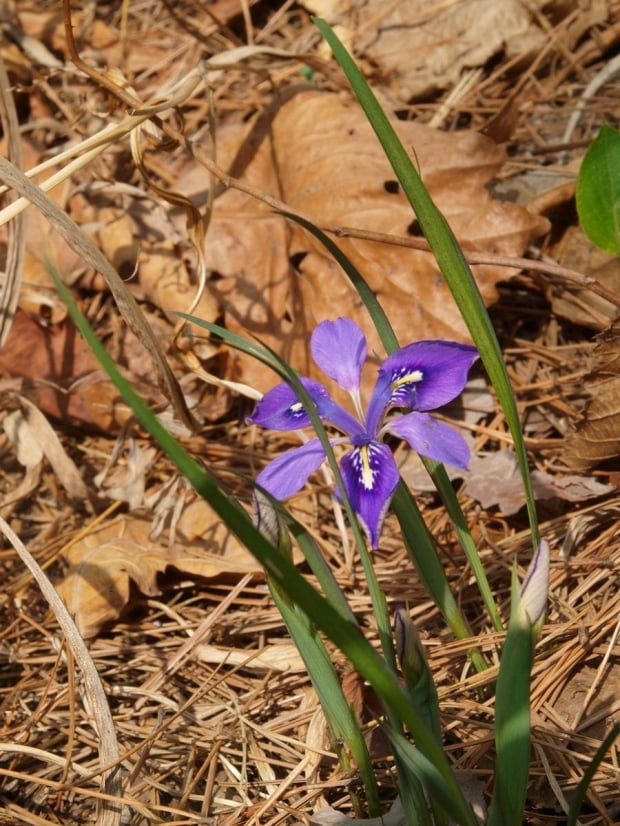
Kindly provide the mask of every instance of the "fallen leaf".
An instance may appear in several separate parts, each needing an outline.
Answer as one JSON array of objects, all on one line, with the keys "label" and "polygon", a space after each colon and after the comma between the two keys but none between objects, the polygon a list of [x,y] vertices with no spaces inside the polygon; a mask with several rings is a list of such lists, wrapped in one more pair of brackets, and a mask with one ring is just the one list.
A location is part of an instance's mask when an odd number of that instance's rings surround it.
[{"label": "fallen leaf", "polygon": [[17,460],[24,467],[26,472],[17,485],[11,485],[0,500],[0,514],[3,518],[8,519],[13,509],[23,500],[31,496],[37,489],[40,481],[42,465],[44,454],[36,440],[32,438],[30,427],[21,409],[16,409],[6,414],[2,423],[4,431],[14,449]]},{"label": "fallen leaf", "polygon": [[[516,513],[525,505],[525,495],[516,455],[512,450],[507,448],[495,452],[487,456],[473,457],[466,475],[465,493],[475,499],[486,509],[497,505],[504,514],[508,516]],[[572,475],[561,477],[553,477],[544,472],[533,470],[531,476],[535,500],[556,498],[571,502],[581,502],[604,495],[614,490],[614,486],[602,484],[591,478]]]},{"label": "fallen leaf", "polygon": [[574,430],[566,439],[562,457],[568,466],[580,470],[588,469],[606,460],[614,459],[620,456],[620,319],[597,337],[598,344],[595,349],[593,370],[584,380],[585,388],[590,397],[583,412],[581,421],[577,424]]},{"label": "fallen leaf", "polygon": [[22,397],[19,401],[23,411],[31,439],[37,443],[50,465],[54,474],[71,498],[82,501],[89,500],[89,492],[75,463],[67,453],[57,434],[41,411],[28,399]]},{"label": "fallen leaf", "polygon": [[199,644],[194,649],[194,653],[200,661],[218,665],[223,664],[240,667],[252,671],[274,671],[294,673],[306,671],[306,666],[295,645],[291,643],[282,642],[278,644],[269,644],[254,652],[246,649],[221,648],[208,644]]},{"label": "fallen leaf", "polygon": [[96,475],[93,480],[98,489],[108,498],[127,503],[132,511],[145,506],[146,473],[151,468],[158,451],[154,446],[142,447],[131,437],[127,441],[127,449],[123,463],[117,463],[118,457],[116,447],[113,453],[112,459],[101,472]]},{"label": "fallen leaf", "polygon": [[535,21],[531,9],[542,9],[548,2],[537,0],[527,5],[518,0],[471,0],[439,3],[434,0],[403,0],[387,3],[383,0],[373,0],[352,4],[345,11],[341,3],[331,4],[322,0],[304,0],[302,4],[314,13],[326,16],[330,23],[338,23],[355,43],[355,54],[372,63],[374,71],[378,71],[384,80],[384,91],[396,102],[408,102],[456,85],[466,69],[483,66],[493,57],[506,50],[513,59],[523,58],[540,48],[545,41],[545,34]]},{"label": "fallen leaf", "polygon": [[[558,263],[567,268],[593,278],[612,293],[620,294],[620,260],[615,256],[596,247],[586,236],[579,226],[570,226],[553,252]],[[576,324],[600,331],[606,328],[618,315],[618,306],[588,290],[567,289],[560,281],[549,285],[547,292],[554,313]]]},{"label": "fallen leaf", "polygon": [[[308,334],[318,321],[341,314],[353,317],[368,331],[367,315],[355,290],[319,242],[304,231],[272,214],[268,206],[232,188],[216,200],[206,244],[206,259],[215,276],[207,287],[219,304],[229,330],[258,336],[302,372],[314,372],[307,353]],[[375,137],[358,106],[334,94],[311,91],[295,95],[281,107],[242,176],[249,183],[273,194],[316,221],[399,235],[419,234],[410,208]],[[519,206],[494,200],[485,187],[503,162],[503,151],[485,137],[472,132],[446,134],[418,123],[394,122],[405,145],[413,149],[427,186],[465,248],[515,256],[521,254],[532,238],[546,229],[547,221]],[[338,242],[377,295],[403,344],[415,339],[443,337],[466,340],[469,336],[431,253],[346,237]],[[265,368],[240,357],[238,373],[229,377],[265,390],[274,380]],[[511,275],[508,270],[492,266],[476,267],[477,282],[487,303],[496,299],[496,282]],[[228,127],[217,141],[224,157],[231,158],[243,139],[240,128]],[[195,170],[178,183],[180,190],[200,197],[201,180]],[[371,350],[380,350],[379,341],[370,334]]]},{"label": "fallen leaf", "polygon": [[[0,376],[22,379],[20,393],[47,415],[69,423],[99,429],[108,433],[115,433],[133,414],[120,397],[117,390],[101,369],[93,354],[68,318],[57,324],[45,326],[18,309],[5,345],[0,351]],[[162,396],[153,385],[152,362],[131,331],[121,327],[112,356],[121,366],[126,365],[125,372],[138,392],[151,403],[161,404]]]},{"label": "fallen leaf", "polygon": [[124,515],[102,524],[69,549],[66,555],[68,568],[65,577],[56,587],[75,619],[81,634],[87,639],[96,635],[104,623],[116,620],[129,601],[130,581],[134,582],[142,593],[152,596],[160,594],[158,576],[171,566],[182,572],[199,577],[211,578],[224,574],[236,576],[249,572],[258,574],[262,569],[256,560],[237,540],[203,500],[196,500],[187,507],[177,523],[174,541],[169,547],[150,539],[152,521],[144,516]]},{"label": "fallen leaf", "polygon": [[39,465],[43,458],[44,454],[38,442],[33,436],[30,426],[22,410],[17,409],[12,411],[5,416],[2,423],[4,430],[15,449],[17,459],[22,466],[27,469],[31,469]]},{"label": "fallen leaf", "polygon": [[[582,664],[577,671],[573,672],[557,694],[553,707],[554,711],[570,731],[577,731],[582,735],[597,740],[603,740],[609,729],[609,723],[614,717],[614,713],[620,693],[620,664],[612,657],[603,677],[598,683],[596,693],[592,697],[591,688],[600,675],[599,669]],[[589,703],[585,704],[585,700],[589,696]]]}]

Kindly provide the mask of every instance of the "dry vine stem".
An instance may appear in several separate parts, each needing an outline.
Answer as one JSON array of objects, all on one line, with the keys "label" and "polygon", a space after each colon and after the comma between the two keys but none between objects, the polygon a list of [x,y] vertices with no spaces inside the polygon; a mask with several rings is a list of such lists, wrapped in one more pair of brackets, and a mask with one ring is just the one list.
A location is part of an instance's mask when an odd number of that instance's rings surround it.
[{"label": "dry vine stem", "polygon": [[120,826],[121,807],[117,800],[121,795],[121,787],[119,771],[120,755],[113,721],[104,688],[87,647],[67,609],[44,572],[15,533],[4,519],[0,516],[0,528],[34,578],[41,592],[53,611],[66,639],[68,645],[83,675],[85,688],[97,733],[99,737],[99,751],[101,767],[101,790],[105,795],[98,804],[97,826]]}]

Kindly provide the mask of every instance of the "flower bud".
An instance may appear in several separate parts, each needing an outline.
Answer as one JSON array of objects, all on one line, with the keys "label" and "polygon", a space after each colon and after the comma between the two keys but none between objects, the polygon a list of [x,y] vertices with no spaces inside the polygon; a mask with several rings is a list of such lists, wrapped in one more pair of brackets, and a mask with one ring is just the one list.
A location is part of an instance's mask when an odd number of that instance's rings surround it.
[{"label": "flower bud", "polygon": [[424,670],[424,655],[417,631],[411,619],[409,612],[402,606],[397,606],[394,611],[394,628],[397,658],[408,686],[412,688],[419,682]]},{"label": "flower bud", "polygon": [[253,521],[256,527],[259,531],[270,543],[276,547],[280,547],[281,537],[281,530],[279,517],[272,503],[264,494],[257,490],[255,490],[252,497],[253,513]]},{"label": "flower bud", "polygon": [[542,539],[531,562],[520,590],[519,599],[519,615],[527,620],[534,629],[538,631],[543,622],[547,601],[549,582],[550,552],[548,541]]}]

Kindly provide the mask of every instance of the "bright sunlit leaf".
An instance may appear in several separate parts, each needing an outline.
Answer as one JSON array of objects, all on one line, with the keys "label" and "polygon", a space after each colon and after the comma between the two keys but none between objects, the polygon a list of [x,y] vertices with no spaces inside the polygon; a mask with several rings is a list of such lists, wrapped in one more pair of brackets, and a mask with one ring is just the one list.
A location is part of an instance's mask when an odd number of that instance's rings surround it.
[{"label": "bright sunlit leaf", "polygon": [[603,124],[598,135],[586,152],[582,162],[577,181],[576,200],[579,219],[583,229],[592,242],[602,249],[616,255],[620,255],[620,131]]}]

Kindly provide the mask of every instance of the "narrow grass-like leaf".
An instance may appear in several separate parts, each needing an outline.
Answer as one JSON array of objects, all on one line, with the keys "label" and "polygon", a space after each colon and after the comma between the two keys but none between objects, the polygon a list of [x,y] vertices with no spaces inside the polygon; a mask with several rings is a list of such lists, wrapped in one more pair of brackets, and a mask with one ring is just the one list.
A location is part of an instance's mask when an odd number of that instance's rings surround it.
[{"label": "narrow grass-like leaf", "polygon": [[576,193],[576,204],[580,223],[584,231],[593,243],[602,249],[615,255],[620,256],[620,132],[604,123],[597,136],[588,148],[582,161],[577,180]]},{"label": "narrow grass-like leaf", "polygon": [[534,547],[540,542],[535,505],[528,464],[516,403],[498,341],[473,275],[447,222],[432,200],[419,174],[386,115],[355,63],[336,35],[325,21],[315,18],[315,24],[330,46],[379,140],[411,206],[463,317],[481,357],[499,400],[511,434],[521,470]]},{"label": "narrow grass-like leaf", "polygon": [[378,817],[380,813],[379,791],[367,746],[354,711],[344,695],[340,681],[324,645],[306,616],[289,600],[277,584],[270,582],[272,597],[307,668],[308,674],[316,691],[332,735],[337,740],[341,739],[350,751],[363,783],[366,791],[368,811],[371,817]]},{"label": "narrow grass-like leaf", "polygon": [[[399,795],[407,826],[447,826],[448,822],[444,813],[439,807],[432,813],[424,788],[418,779],[418,774],[409,763],[401,758],[398,746],[393,741],[395,756],[395,763],[398,780]],[[396,727],[386,728],[390,740],[401,742],[406,739],[403,732]]]},{"label": "narrow grass-like leaf", "polygon": [[421,457],[423,462],[445,505],[453,525],[459,541],[476,579],[480,593],[487,609],[491,621],[495,629],[499,631],[503,630],[503,624],[490,586],[476,546],[453,488],[444,466],[439,463],[425,457]]},{"label": "narrow grass-like leaf", "polygon": [[495,709],[495,737],[496,749],[494,785],[487,826],[522,826],[528,781],[531,749],[530,738],[530,677],[534,653],[534,637],[531,625],[519,608],[519,591],[516,573],[513,572],[511,617],[507,636],[502,649],[500,668],[496,686]]},{"label": "narrow grass-like leaf", "polygon": [[[401,768],[402,773],[419,776],[420,772],[424,770],[426,763],[426,758],[412,743],[405,738],[400,730],[396,730],[386,725],[384,728],[394,750],[397,763]],[[433,811],[433,819],[435,826],[443,826],[445,819],[442,812],[448,812],[449,801],[433,790],[429,790],[428,801]],[[478,823],[475,817],[473,822]]]},{"label": "narrow grass-like leaf", "polygon": [[[405,547],[423,584],[440,609],[449,626],[457,638],[465,640],[472,637],[472,631],[467,621],[463,616],[451,590],[445,572],[437,554],[432,537],[407,486],[401,480],[394,495],[393,502],[394,511],[400,524]],[[474,647],[467,651],[475,670],[479,672],[486,670],[487,665],[480,651]]]},{"label": "narrow grass-like leaf", "polygon": [[414,738],[419,756],[415,770],[430,794],[435,796],[447,813],[461,826],[478,826],[477,821],[461,790],[444,753],[398,680],[393,671],[362,635],[358,626],[350,622],[306,581],[290,560],[261,535],[245,512],[220,489],[216,479],[199,465],[161,424],[145,402],[136,393],[129,382],[123,377],[73,300],[71,294],[56,272],[50,268],[57,290],[67,306],[72,319],[126,403],[130,406],[139,422],[154,438],[196,490],[210,505],[231,531],[250,551],[290,600],[297,604],[317,627],[325,633],[344,654],[364,679],[368,681],[387,708],[400,720]]},{"label": "narrow grass-like leaf", "polygon": [[586,797],[588,788],[593,779],[598,767],[620,733],[620,722],[616,722],[600,745],[586,770],[575,791],[571,803],[570,808],[566,822],[566,826],[577,826],[577,820],[581,808]]}]

